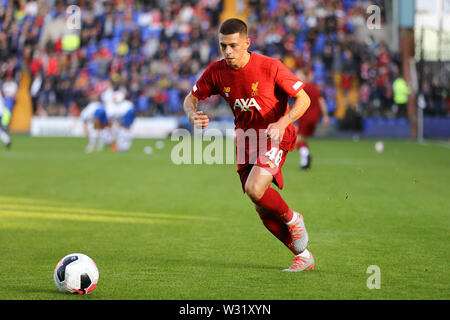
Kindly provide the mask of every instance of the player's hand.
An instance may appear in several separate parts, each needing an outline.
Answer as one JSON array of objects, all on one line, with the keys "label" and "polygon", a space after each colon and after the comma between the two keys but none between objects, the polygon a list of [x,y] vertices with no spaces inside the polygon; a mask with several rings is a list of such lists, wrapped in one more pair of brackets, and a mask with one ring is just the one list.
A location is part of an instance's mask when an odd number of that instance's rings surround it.
[{"label": "player's hand", "polygon": [[323,120],[323,124],[325,127],[328,126],[329,122],[329,117],[328,116],[324,116],[322,122]]},{"label": "player's hand", "polygon": [[276,122],[268,125],[267,130],[266,130],[268,138],[273,141],[276,142],[280,143],[282,141],[284,134],[285,130],[285,126],[278,122]]},{"label": "player's hand", "polygon": [[204,129],[208,126],[209,122],[210,121],[208,116],[201,111],[198,111],[192,115],[190,120],[194,127],[200,129]]}]

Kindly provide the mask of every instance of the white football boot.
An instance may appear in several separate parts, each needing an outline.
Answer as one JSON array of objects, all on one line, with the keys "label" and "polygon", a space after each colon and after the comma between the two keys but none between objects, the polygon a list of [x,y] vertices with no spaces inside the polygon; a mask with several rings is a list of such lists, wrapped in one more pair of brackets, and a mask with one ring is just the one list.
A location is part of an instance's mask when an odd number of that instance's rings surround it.
[{"label": "white football boot", "polygon": [[310,270],[314,268],[315,266],[315,262],[313,257],[311,253],[306,249],[302,253],[295,256],[293,260],[292,264],[289,268],[285,269],[283,269],[283,271],[292,272],[298,272]]},{"label": "white football boot", "polygon": [[306,249],[309,239],[302,215],[294,211],[294,215],[291,221],[287,223],[288,228],[291,235],[294,247],[297,252],[302,252]]}]

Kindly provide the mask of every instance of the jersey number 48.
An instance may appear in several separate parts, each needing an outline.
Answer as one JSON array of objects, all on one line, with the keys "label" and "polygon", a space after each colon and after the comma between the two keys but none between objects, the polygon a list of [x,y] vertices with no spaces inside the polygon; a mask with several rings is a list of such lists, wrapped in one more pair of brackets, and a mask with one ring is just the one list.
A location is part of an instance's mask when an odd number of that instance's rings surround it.
[{"label": "jersey number 48", "polygon": [[274,164],[278,167],[282,159],[283,154],[283,150],[279,149],[275,147],[272,147],[271,150],[266,153],[265,156],[267,156],[270,160],[274,162]]}]

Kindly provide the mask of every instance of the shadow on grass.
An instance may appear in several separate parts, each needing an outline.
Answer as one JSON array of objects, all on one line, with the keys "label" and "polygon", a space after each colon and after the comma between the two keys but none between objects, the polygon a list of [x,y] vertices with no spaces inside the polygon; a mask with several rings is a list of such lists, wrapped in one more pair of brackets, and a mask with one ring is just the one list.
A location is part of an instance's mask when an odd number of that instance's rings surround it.
[{"label": "shadow on grass", "polygon": [[255,271],[258,270],[268,270],[279,271],[283,269],[282,262],[278,265],[270,265],[259,263],[248,261],[250,262],[241,262],[231,261],[231,259],[226,259],[221,260],[215,259],[189,258],[168,258],[161,262],[165,264],[178,265],[183,265],[193,267],[210,267],[218,269],[238,269],[247,270],[251,269]]},{"label": "shadow on grass", "polygon": [[57,288],[42,288],[26,286],[14,285],[7,285],[3,288],[10,293],[11,298],[4,298],[0,297],[0,299],[10,299],[14,300],[18,299],[37,300],[41,299],[44,300],[66,300],[71,298],[69,297],[82,297],[85,299],[90,295],[83,295],[67,293],[63,293],[59,292]]},{"label": "shadow on grass", "polygon": [[[56,299],[59,297],[61,297],[56,287],[54,289],[48,288],[43,288],[33,287],[25,285],[17,285],[5,284],[2,289],[3,293],[1,299],[7,299],[5,300],[11,299],[15,300],[16,299],[48,299],[51,295],[51,298]],[[8,296],[4,296],[4,293],[8,293]]]}]

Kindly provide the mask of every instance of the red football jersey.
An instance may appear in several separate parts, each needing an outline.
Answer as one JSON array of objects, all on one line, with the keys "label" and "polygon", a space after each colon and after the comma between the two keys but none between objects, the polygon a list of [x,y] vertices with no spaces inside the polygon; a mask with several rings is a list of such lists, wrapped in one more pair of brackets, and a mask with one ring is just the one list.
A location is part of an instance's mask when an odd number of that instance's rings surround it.
[{"label": "red football jersey", "polygon": [[[219,94],[227,101],[235,117],[235,129],[255,129],[258,134],[260,129],[266,129],[269,124],[277,121],[289,111],[288,97],[293,97],[302,89],[304,84],[279,60],[251,52],[250,60],[243,68],[236,70],[228,66],[224,59],[213,63],[206,69],[191,91],[194,96],[202,100],[212,95]],[[293,150],[296,140],[296,133],[294,125],[290,124],[286,129],[280,147],[289,151]]]}]

